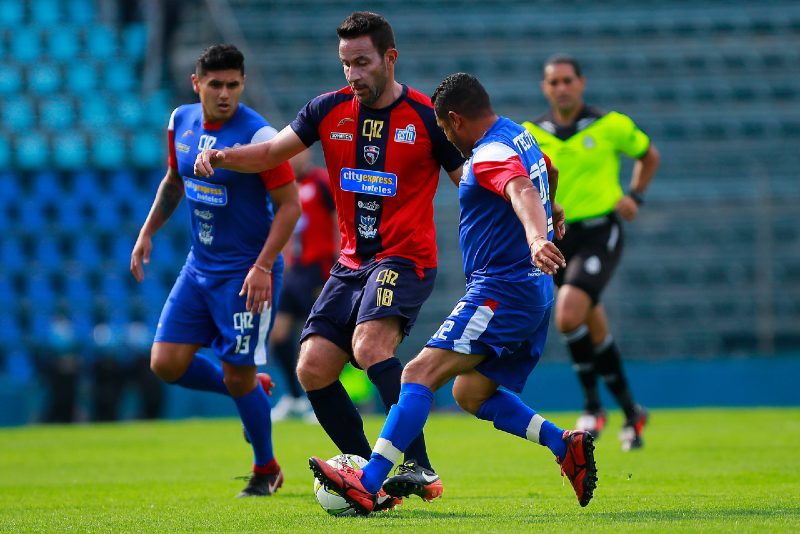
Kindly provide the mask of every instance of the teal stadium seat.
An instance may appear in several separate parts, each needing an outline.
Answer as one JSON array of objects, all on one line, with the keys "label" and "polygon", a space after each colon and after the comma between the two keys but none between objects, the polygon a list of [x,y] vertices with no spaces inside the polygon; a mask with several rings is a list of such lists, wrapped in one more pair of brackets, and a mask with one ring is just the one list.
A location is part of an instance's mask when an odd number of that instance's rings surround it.
[{"label": "teal stadium seat", "polygon": [[51,63],[39,63],[28,68],[28,87],[31,92],[35,94],[44,96],[53,94],[60,90],[62,82],[61,71],[58,65]]},{"label": "teal stadium seat", "polygon": [[[78,57],[81,50],[79,28],[76,26],[62,25],[47,34],[47,54],[50,58],[61,61],[71,61]],[[65,68],[70,68],[72,64],[65,66]]]},{"label": "teal stadium seat", "polygon": [[36,0],[29,3],[31,11],[31,18],[34,23],[44,26],[52,26],[57,24],[62,18],[61,7],[59,0]]},{"label": "teal stadium seat", "polygon": [[[11,142],[9,136],[4,133],[0,132],[0,169],[6,169],[10,167],[12,159],[11,155],[11,148],[10,144]],[[5,194],[5,190],[2,196],[0,195],[1,198]],[[4,221],[0,221],[1,224]],[[5,184],[4,182],[0,182],[1,183]],[[2,178],[0,176],[0,181]],[[2,217],[1,213],[0,217]]]},{"label": "teal stadium seat", "polygon": [[122,31],[122,51],[125,57],[131,60],[139,61],[143,59],[147,46],[147,28],[145,24],[141,23],[133,23],[127,25]]},{"label": "teal stadium seat", "polygon": [[135,167],[141,169],[150,169],[164,166],[166,161],[166,142],[164,137],[155,131],[139,131],[133,134],[129,145],[131,154],[135,153],[135,158],[128,162]]},{"label": "teal stadium seat", "polygon": [[71,130],[55,135],[53,141],[53,163],[57,169],[67,171],[76,171],[85,167],[88,159],[88,150],[86,141],[84,136],[80,131]]},{"label": "teal stadium seat", "polygon": [[87,52],[90,57],[100,59],[108,60],[113,58],[117,52],[116,34],[113,30],[105,26],[99,25],[95,25],[86,31],[85,35]]},{"label": "teal stadium seat", "polygon": [[98,85],[96,68],[94,64],[85,61],[81,61],[65,66],[66,89],[70,92],[79,95],[95,89]]},{"label": "teal stadium seat", "polygon": [[37,27],[26,26],[22,26],[14,29],[13,36],[9,41],[10,47],[10,54],[15,60],[25,64],[30,64],[39,60],[42,55],[40,33]]},{"label": "teal stadium seat", "polygon": [[120,124],[128,128],[136,128],[143,124],[144,120],[144,110],[142,102],[136,94],[130,93],[117,96],[116,102],[116,116]]},{"label": "teal stadium seat", "polygon": [[0,28],[4,29],[11,28],[17,28],[23,22],[25,15],[24,8],[25,10],[24,2],[17,0],[0,0]]},{"label": "teal stadium seat", "polygon": [[126,155],[125,140],[119,133],[113,132],[102,132],[95,134],[92,138],[92,147],[90,153],[90,157],[92,165],[101,170],[111,170],[119,168],[124,162]]},{"label": "teal stadium seat", "polygon": [[130,92],[138,82],[133,66],[128,61],[115,61],[107,64],[104,73],[104,85],[106,90],[116,93],[121,92]]},{"label": "teal stadium seat", "polygon": [[100,95],[97,95],[92,98],[81,101],[81,109],[79,115],[79,119],[80,125],[90,131],[98,131],[110,125],[112,120],[111,112],[108,101]]},{"label": "teal stadium seat", "polygon": [[23,85],[22,69],[19,65],[12,63],[6,63],[3,67],[4,71],[2,76],[0,76],[0,96],[15,96],[15,94],[19,92]]},{"label": "teal stadium seat", "polygon": [[66,0],[66,13],[69,20],[77,24],[84,25],[94,22],[95,17],[95,10],[93,0]]},{"label": "teal stadium seat", "polygon": [[43,168],[50,163],[50,151],[46,137],[41,133],[34,131],[21,133],[17,136],[15,149],[16,161],[16,166],[22,170],[35,170]]},{"label": "teal stadium seat", "polygon": [[65,129],[69,129],[74,125],[75,119],[75,107],[72,99],[62,96],[54,96],[40,101],[39,110],[39,126],[47,130],[60,131]]}]

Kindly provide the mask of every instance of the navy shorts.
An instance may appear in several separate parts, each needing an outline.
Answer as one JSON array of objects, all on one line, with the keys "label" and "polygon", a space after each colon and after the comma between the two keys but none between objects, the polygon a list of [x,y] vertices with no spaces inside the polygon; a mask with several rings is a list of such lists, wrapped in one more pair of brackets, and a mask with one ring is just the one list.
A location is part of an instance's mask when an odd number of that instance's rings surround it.
[{"label": "navy shorts", "polygon": [[464,354],[484,355],[488,357],[475,367],[478,372],[497,383],[515,392],[521,392],[529,375],[537,364],[542,354],[546,340],[552,303],[546,306],[528,307],[517,305],[507,305],[482,295],[480,289],[469,289],[437,331],[426,343],[426,347],[438,348]]},{"label": "navy shorts", "polygon": [[622,225],[617,214],[613,212],[608,215],[568,224],[564,239],[554,242],[564,255],[567,265],[566,270],[559,270],[554,277],[554,282],[559,286],[566,284],[580,288],[588,294],[594,304],[598,303],[602,292],[610,280],[620,260],[624,244]]},{"label": "navy shorts", "polygon": [[246,310],[246,296],[238,296],[247,272],[229,276],[204,276],[188,265],[184,265],[161,312],[154,341],[188,344],[199,344],[211,348],[220,359],[233,365],[262,365],[266,363],[267,340],[274,321],[272,310],[276,309],[282,281],[282,271],[272,271],[272,304],[260,314],[252,314]]},{"label": "navy shorts", "polygon": [[301,335],[301,342],[311,335],[317,334],[333,342],[348,354],[353,355],[352,338],[356,325],[366,321],[392,316],[403,318],[403,335],[408,335],[416,319],[422,305],[432,292],[437,268],[425,269],[421,278],[417,273],[414,263],[403,258],[387,258],[378,263],[371,262],[354,271],[336,262],[331,271],[331,275],[312,309]]},{"label": "navy shorts", "polygon": [[295,318],[305,320],[308,316],[315,301],[321,292],[329,273],[320,262],[307,265],[296,265],[285,271],[282,290],[280,299],[279,312],[288,314]]}]

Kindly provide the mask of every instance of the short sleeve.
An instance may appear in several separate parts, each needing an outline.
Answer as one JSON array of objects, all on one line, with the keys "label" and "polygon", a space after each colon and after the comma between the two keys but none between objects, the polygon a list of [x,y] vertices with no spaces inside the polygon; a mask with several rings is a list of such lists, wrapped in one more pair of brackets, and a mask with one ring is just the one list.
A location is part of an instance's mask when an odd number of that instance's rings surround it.
[{"label": "short sleeve", "polygon": [[472,162],[472,171],[479,185],[505,198],[505,186],[516,177],[527,177],[528,174],[519,156],[515,150],[500,142],[494,141],[480,147],[474,155]]},{"label": "short sleeve", "polygon": [[615,123],[614,134],[615,147],[621,152],[634,159],[640,159],[647,151],[650,145],[650,139],[644,132],[640,130],[633,120],[624,114],[615,113]]},{"label": "short sleeve", "polygon": [[174,124],[175,116],[178,110],[177,111],[177,107],[172,113],[169,120],[168,127],[168,159],[167,163],[169,168],[177,170],[178,166],[174,140]]},{"label": "short sleeve", "polygon": [[[267,190],[272,190],[292,182],[296,179],[293,170],[287,161],[274,168],[258,174]],[[255,132],[251,139],[251,144],[264,142],[270,140],[277,134],[277,130],[271,126],[265,125]]]}]

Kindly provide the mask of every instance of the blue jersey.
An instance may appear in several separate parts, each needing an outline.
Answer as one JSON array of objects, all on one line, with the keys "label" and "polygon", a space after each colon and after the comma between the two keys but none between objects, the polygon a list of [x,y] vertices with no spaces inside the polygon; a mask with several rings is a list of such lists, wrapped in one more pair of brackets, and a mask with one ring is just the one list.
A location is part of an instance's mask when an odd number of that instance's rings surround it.
[{"label": "blue jersey", "polygon": [[505,303],[518,303],[528,306],[549,306],[553,299],[553,278],[545,274],[532,264],[530,250],[523,226],[504,193],[505,186],[516,176],[529,176],[537,189],[548,220],[548,239],[552,239],[552,220],[545,160],[536,140],[525,128],[501,116],[474,146],[472,155],[464,166],[464,171],[459,186],[460,216],[459,235],[468,290],[478,290],[482,294]]},{"label": "blue jersey", "polygon": [[[218,149],[265,141],[277,134],[263,117],[241,103],[231,118],[223,123],[204,123],[201,103],[179,106],[172,114],[169,124],[169,166],[181,175],[189,208],[191,226],[192,246],[187,258],[187,264],[202,274],[225,275],[245,271],[253,264],[262,249],[271,227],[273,211],[269,190],[294,182],[294,175],[288,163],[260,174],[247,174],[218,168],[212,177],[197,178],[193,171],[195,159],[200,151],[213,148]],[[283,264],[280,254],[275,264],[279,270]]]}]

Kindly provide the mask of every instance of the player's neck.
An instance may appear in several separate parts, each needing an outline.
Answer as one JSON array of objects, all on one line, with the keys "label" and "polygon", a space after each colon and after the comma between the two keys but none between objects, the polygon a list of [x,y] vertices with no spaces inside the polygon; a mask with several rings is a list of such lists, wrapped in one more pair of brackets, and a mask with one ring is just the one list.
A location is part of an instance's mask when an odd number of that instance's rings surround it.
[{"label": "player's neck", "polygon": [[374,109],[382,109],[387,107],[394,103],[403,93],[403,86],[398,82],[392,80],[387,83],[387,88],[375,102],[375,103],[367,107]]},{"label": "player's neck", "polygon": [[576,106],[568,110],[560,110],[556,108],[552,108],[552,114],[556,123],[563,126],[572,124],[576,121],[582,110],[584,105],[581,103]]}]

